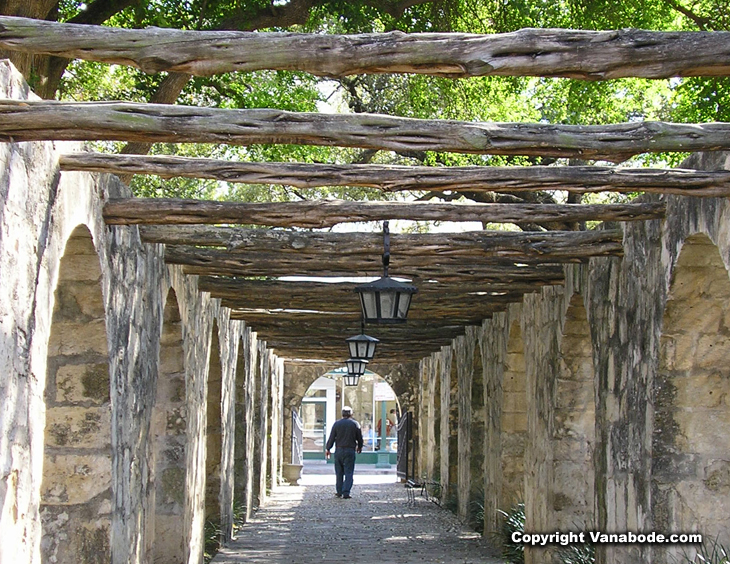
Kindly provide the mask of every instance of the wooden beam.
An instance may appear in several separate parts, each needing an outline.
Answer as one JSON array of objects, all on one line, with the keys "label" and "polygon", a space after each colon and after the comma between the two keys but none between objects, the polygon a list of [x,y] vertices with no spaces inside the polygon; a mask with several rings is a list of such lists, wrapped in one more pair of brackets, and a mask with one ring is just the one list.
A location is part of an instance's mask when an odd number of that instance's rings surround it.
[{"label": "wooden beam", "polygon": [[[357,312],[360,306],[358,298],[354,291],[320,290],[313,290],[305,288],[293,288],[289,291],[267,292],[264,287],[243,292],[211,292],[212,297],[221,299],[225,307],[266,308],[270,309],[283,308],[302,310],[308,309]],[[507,303],[521,301],[524,291],[511,289],[503,292],[464,292],[455,285],[436,293],[426,285],[424,290],[419,289],[417,297],[414,301],[413,307],[419,309],[439,308],[443,306],[466,308],[479,306],[485,303]],[[529,291],[535,291],[538,287],[532,286]],[[204,287],[199,290],[205,291]]]},{"label": "wooden beam", "polygon": [[[249,295],[267,295],[275,299],[283,298],[296,292],[305,295],[317,296],[323,294],[344,298],[354,295],[355,282],[325,282],[309,280],[293,281],[228,278],[201,276],[198,281],[198,290],[211,293],[213,297],[227,297],[232,298]],[[419,286],[419,296],[434,294],[476,293],[527,292],[539,291],[544,284],[540,281],[507,282],[442,284],[426,283]],[[555,279],[547,282],[553,284],[561,284],[563,280]]]},{"label": "wooden beam", "polygon": [[[522,301],[522,294],[506,294],[502,296],[470,296],[450,295],[442,297],[425,297],[416,295],[413,299],[412,307],[409,313],[409,320],[434,320],[456,316],[486,316],[496,311],[501,311],[511,303],[518,303]],[[265,297],[253,297],[249,300],[226,298],[221,299],[221,305],[232,309],[253,308],[271,309],[282,308],[305,311],[310,310],[357,314],[360,310],[358,298],[353,295],[345,299],[331,300],[324,298],[317,300],[303,300],[298,296],[293,296],[290,301],[283,300],[279,301],[269,300]]]},{"label": "wooden beam", "polygon": [[628,77],[661,78],[676,76],[727,76],[730,72],[730,34],[721,32],[660,32],[628,29],[613,31],[586,31],[551,29],[525,29],[511,33],[488,35],[431,33],[416,34],[392,33],[349,35],[185,31],[155,28],[139,30],[56,23],[4,16],[0,20],[0,46],[4,49],[134,66],[148,73],[166,71],[205,76],[225,72],[269,69],[302,71],[329,77],[368,73],[418,73],[454,77],[497,75],[504,76],[557,76],[594,80]]},{"label": "wooden beam", "polygon": [[403,202],[325,200],[264,203],[248,203],[148,198],[131,198],[109,201],[104,205],[103,216],[108,225],[133,224],[163,225],[176,224],[250,224],[283,227],[326,228],[342,223],[394,220],[513,223],[536,222],[626,221],[659,219],[664,216],[666,205],[662,202],[617,204],[522,204]]},{"label": "wooden beam", "polygon": [[[166,263],[180,265],[237,271],[243,276],[262,276],[271,277],[294,276],[379,276],[382,270],[380,254],[364,254],[343,249],[330,253],[304,251],[299,253],[258,251],[233,251],[185,246],[168,246],[165,250]],[[528,241],[509,249],[497,250],[474,248],[470,250],[458,249],[451,253],[447,251],[429,253],[426,248],[405,250],[391,256],[391,271],[401,276],[425,277],[428,272],[435,278],[440,274],[462,270],[489,271],[497,266],[502,266],[517,274],[523,272],[521,264],[529,265],[586,262],[592,257],[605,256],[620,256],[624,253],[620,241],[607,239],[590,242],[585,238],[574,237],[582,245],[572,248],[568,246],[559,247],[539,242],[532,244]]]},{"label": "wooden beam", "polygon": [[607,125],[579,125],[508,123],[488,123],[414,119],[372,114],[344,114],[298,113],[269,109],[237,110],[158,104],[32,101],[1,100],[0,105],[0,140],[13,142],[51,140],[227,143],[232,144],[298,144],[353,147],[399,151],[445,151],[484,154],[508,154],[595,159],[620,162],[634,155],[647,152],[706,151],[730,149],[730,123],[682,124],[659,122],[637,122]]},{"label": "wooden beam", "polygon": [[[464,334],[465,326],[464,325],[453,328],[443,328],[421,331],[415,331],[411,328],[402,328],[400,334],[393,332],[387,335],[377,333],[382,343],[396,344],[406,346],[411,343],[419,342],[424,344],[427,342],[429,346],[434,343],[446,344],[456,337]],[[309,340],[316,341],[331,340],[339,346],[345,355],[347,348],[345,338],[356,334],[360,331],[338,334],[333,331],[316,331],[305,334],[301,332],[279,329],[269,329],[257,327],[256,331],[259,338],[266,340],[275,339],[281,342],[285,341],[292,344],[307,345]]]},{"label": "wooden beam", "polygon": [[[361,333],[360,320],[339,320],[325,317],[320,322],[298,319],[296,323],[292,323],[284,315],[274,316],[270,319],[249,318],[249,324],[261,337],[275,335],[286,336],[327,335],[338,338],[340,342],[346,338]],[[438,337],[443,334],[460,334],[466,326],[465,322],[455,323],[448,319],[430,319],[409,319],[405,325],[367,325],[364,332],[377,338],[382,342],[406,338],[410,335],[416,335],[423,338]],[[239,316],[240,310],[234,310]]]},{"label": "wooden beam", "polygon": [[[564,273],[561,265],[544,265],[520,267],[499,265],[454,267],[445,268],[431,265],[419,268],[408,269],[408,271],[392,270],[390,275],[409,278],[419,285],[430,282],[449,284],[483,284],[517,282],[539,282],[543,284],[561,283],[564,279]],[[196,265],[194,266],[183,266],[183,273],[188,275],[246,277],[266,277],[275,278],[294,275],[287,269],[277,272],[270,269],[259,272],[233,265]],[[319,277],[344,277],[380,275],[381,270],[359,273],[343,270],[334,270],[311,265],[298,268],[298,276]]]},{"label": "wooden beam", "polygon": [[[326,257],[322,255],[284,256],[271,253],[232,253],[212,249],[171,246],[165,249],[165,259],[167,263],[203,268],[236,271],[242,276],[260,276],[271,277],[294,276],[340,276],[344,277],[365,276],[380,276],[382,269],[380,256],[365,257],[343,256]],[[438,279],[439,275],[461,272],[513,276],[517,279],[531,279],[537,269],[514,265],[514,259],[498,260],[453,258],[396,256],[391,259],[391,275],[396,276],[430,279]],[[558,261],[545,257],[543,262],[554,263]],[[547,267],[542,267],[544,272],[551,272]]]},{"label": "wooden beam", "polygon": [[667,193],[682,195],[717,197],[730,196],[730,170],[707,171],[680,169],[620,168],[595,166],[465,167],[439,167],[360,164],[347,165],[269,162],[235,162],[211,159],[163,156],[114,155],[94,153],[75,153],[61,156],[59,162],[62,171],[79,171],[109,173],[120,175],[139,174],[152,174],[166,178],[179,177],[211,179],[235,183],[288,185],[303,189],[328,186],[354,186],[378,188],[387,192],[418,190],[438,192],[451,191],[508,191],[567,190],[577,193],[593,193],[605,191]]},{"label": "wooden beam", "polygon": [[[257,325],[274,324],[281,326],[297,326],[305,330],[307,325],[336,324],[343,324],[348,327],[352,327],[355,332],[360,328],[360,312],[306,311],[276,310],[260,310],[239,308],[231,311],[231,319],[246,320],[255,331]],[[431,318],[425,317],[409,319],[408,323],[401,325],[407,333],[408,324],[418,321],[429,322],[446,326],[457,325],[473,325],[480,324],[483,319],[488,317],[492,314],[483,316],[479,313],[466,312],[441,318],[435,321]],[[500,304],[501,308],[496,306],[492,309],[499,311],[506,309],[507,304]]]},{"label": "wooden beam", "polygon": [[[274,347],[270,347],[280,358],[289,359],[317,360],[335,362],[344,367],[346,355],[341,348],[334,346],[325,347],[321,346],[299,347],[278,343]],[[436,345],[427,348],[407,349],[400,347],[384,347],[373,362],[380,366],[384,364],[410,362],[417,362],[433,353],[438,351],[441,347]]]},{"label": "wooden beam", "polygon": [[[622,255],[622,230],[514,232],[484,230],[468,232],[413,234],[390,234],[390,247],[394,264],[409,265],[407,258],[424,258],[435,263],[466,258],[476,262],[485,259],[497,259],[501,261],[576,262],[595,256]],[[292,258],[304,262],[320,255],[334,261],[364,260],[368,266],[379,261],[383,251],[383,238],[381,233],[333,233],[195,226],[141,226],[141,237],[143,242],[167,244],[172,257],[183,253],[206,253],[210,258],[227,257],[254,260],[260,254],[268,260]],[[200,248],[201,246],[226,246],[226,251]],[[665,204],[661,203],[653,209],[663,211]]]}]

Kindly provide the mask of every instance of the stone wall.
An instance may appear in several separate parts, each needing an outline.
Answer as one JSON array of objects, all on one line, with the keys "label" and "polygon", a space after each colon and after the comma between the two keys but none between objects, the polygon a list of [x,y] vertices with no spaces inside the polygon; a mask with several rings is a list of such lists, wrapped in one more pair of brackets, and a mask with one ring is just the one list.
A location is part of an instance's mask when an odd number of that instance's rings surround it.
[{"label": "stone wall", "polygon": [[[0,371],[0,562],[28,563],[55,562],[139,563],[152,561],[197,564],[202,561],[206,499],[215,499],[224,539],[230,533],[234,488],[236,371],[243,366],[245,400],[238,410],[250,408],[250,354],[238,363],[245,323],[229,319],[229,311],[198,291],[196,279],[164,264],[162,246],[142,244],[136,227],[107,227],[102,220],[102,204],[109,198],[129,196],[128,190],[115,176],[58,172],[57,155],[84,149],[73,143],[4,143],[0,145],[0,271],[4,290],[0,295]],[[0,64],[0,90],[4,96],[21,100],[33,97],[20,76],[6,61]],[[253,426],[244,435],[246,445],[267,436]],[[209,429],[220,433],[219,447],[208,449]],[[214,471],[206,495],[206,460]],[[215,386],[207,386],[212,356],[214,367]],[[278,361],[265,347],[261,352],[275,367]],[[264,397],[261,403],[278,405],[280,398]],[[246,422],[252,409],[240,415]]]},{"label": "stone wall", "polygon": [[[594,528],[610,532],[641,531],[677,532],[701,531],[709,541],[717,536],[726,543],[730,510],[730,455],[726,439],[730,430],[730,383],[727,297],[730,291],[730,216],[726,200],[651,196],[644,199],[667,201],[667,219],[623,224],[625,257],[593,259],[588,264],[565,267],[566,283],[526,296],[524,302],[486,320],[479,330],[466,336],[479,344],[484,392],[484,531],[491,534],[498,528],[498,509],[507,509],[514,501],[525,501],[528,531]],[[444,457],[449,455],[448,412],[454,407],[450,394],[438,385],[453,386],[443,365],[444,355],[458,358],[466,348],[462,337],[451,346],[421,362],[419,419],[426,442],[436,448],[422,448],[419,467],[427,477],[458,488],[460,514],[465,518],[465,501],[474,481],[474,443],[459,442],[458,482]],[[598,562],[674,562],[682,553],[692,554],[692,546],[605,545],[597,547]],[[694,155],[685,165],[689,168],[730,168],[730,158],[725,154]],[[527,563],[554,561],[556,549],[525,551]],[[473,434],[476,419],[473,415],[460,434]],[[461,411],[467,414],[466,391],[459,394]],[[469,386],[465,371],[460,375],[459,386]]]}]

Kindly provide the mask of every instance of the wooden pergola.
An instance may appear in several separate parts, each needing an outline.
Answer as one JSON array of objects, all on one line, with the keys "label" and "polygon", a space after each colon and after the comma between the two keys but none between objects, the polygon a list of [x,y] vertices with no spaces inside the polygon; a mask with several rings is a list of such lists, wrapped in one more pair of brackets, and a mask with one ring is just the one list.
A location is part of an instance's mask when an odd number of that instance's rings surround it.
[{"label": "wooden pergola", "polygon": [[[394,234],[391,238],[391,275],[411,279],[419,288],[405,326],[367,327],[367,332],[381,340],[377,361],[416,361],[448,344],[465,330],[545,286],[564,283],[563,264],[622,254],[622,231],[609,223],[594,231],[568,229],[585,221],[611,222],[660,220],[666,211],[663,201],[609,205],[316,201],[257,203],[132,198],[107,202],[103,215],[108,225],[139,225],[143,242],[165,244],[165,260],[200,278],[198,287],[232,309],[232,318],[244,320],[281,357],[343,361],[346,357],[344,338],[360,331],[360,312],[352,278],[381,276],[382,235],[378,233],[333,233],[309,230],[343,223],[399,220],[534,224],[551,227],[545,231],[485,231],[442,234]],[[331,77],[362,73],[418,73],[452,77],[500,75],[565,77],[598,80],[626,77],[730,76],[730,32],[693,32],[528,30],[496,35],[386,33],[348,36],[277,33],[201,32],[162,29],[128,30],[0,17],[0,48],[134,66],[146,72],[170,71],[197,75],[266,69],[298,70]],[[597,126],[421,120],[379,115],[294,113],[270,109],[239,110],[114,102],[82,103],[1,100],[0,105],[0,141],[109,140],[135,142],[288,143],[399,151],[450,151],[463,153],[568,157],[619,163],[634,155],[649,152],[730,150],[730,123],[683,124],[644,122]],[[76,153],[61,156],[60,170],[202,178],[241,183],[285,185],[301,188],[332,186],[372,187],[387,192],[429,191],[512,192],[559,190],[581,193],[611,191],[722,197],[730,195],[730,171],[635,169],[602,166],[448,167],[241,162],[173,157]]]}]

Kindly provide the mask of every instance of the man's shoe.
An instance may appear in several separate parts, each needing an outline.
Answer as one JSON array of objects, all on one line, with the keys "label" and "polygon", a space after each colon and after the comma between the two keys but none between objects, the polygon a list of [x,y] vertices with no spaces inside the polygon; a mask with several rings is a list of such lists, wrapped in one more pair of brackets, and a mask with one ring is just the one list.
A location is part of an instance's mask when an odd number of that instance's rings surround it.
[{"label": "man's shoe", "polygon": [[[339,493],[335,493],[335,497],[340,498],[344,497],[343,496],[343,495]],[[349,497],[348,495],[347,497]]]},{"label": "man's shoe", "polygon": [[349,495],[342,495],[342,498],[345,499],[351,499],[351,496]]}]

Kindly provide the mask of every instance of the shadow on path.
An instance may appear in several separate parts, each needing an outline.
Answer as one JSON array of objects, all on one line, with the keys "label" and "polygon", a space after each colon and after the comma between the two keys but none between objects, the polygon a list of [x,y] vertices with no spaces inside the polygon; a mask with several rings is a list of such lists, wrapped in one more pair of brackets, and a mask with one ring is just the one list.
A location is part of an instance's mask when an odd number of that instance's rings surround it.
[{"label": "shadow on path", "polygon": [[298,564],[321,563],[383,564],[424,564],[428,563],[463,564],[495,564],[501,562],[479,535],[461,526],[453,514],[416,495],[415,503],[409,503],[406,489],[399,483],[394,483],[395,475],[358,475],[357,470],[351,500],[334,498],[334,475],[304,475],[301,486],[285,486],[275,489],[266,505],[258,510],[252,520],[239,531],[237,538],[219,552],[213,564]]}]

